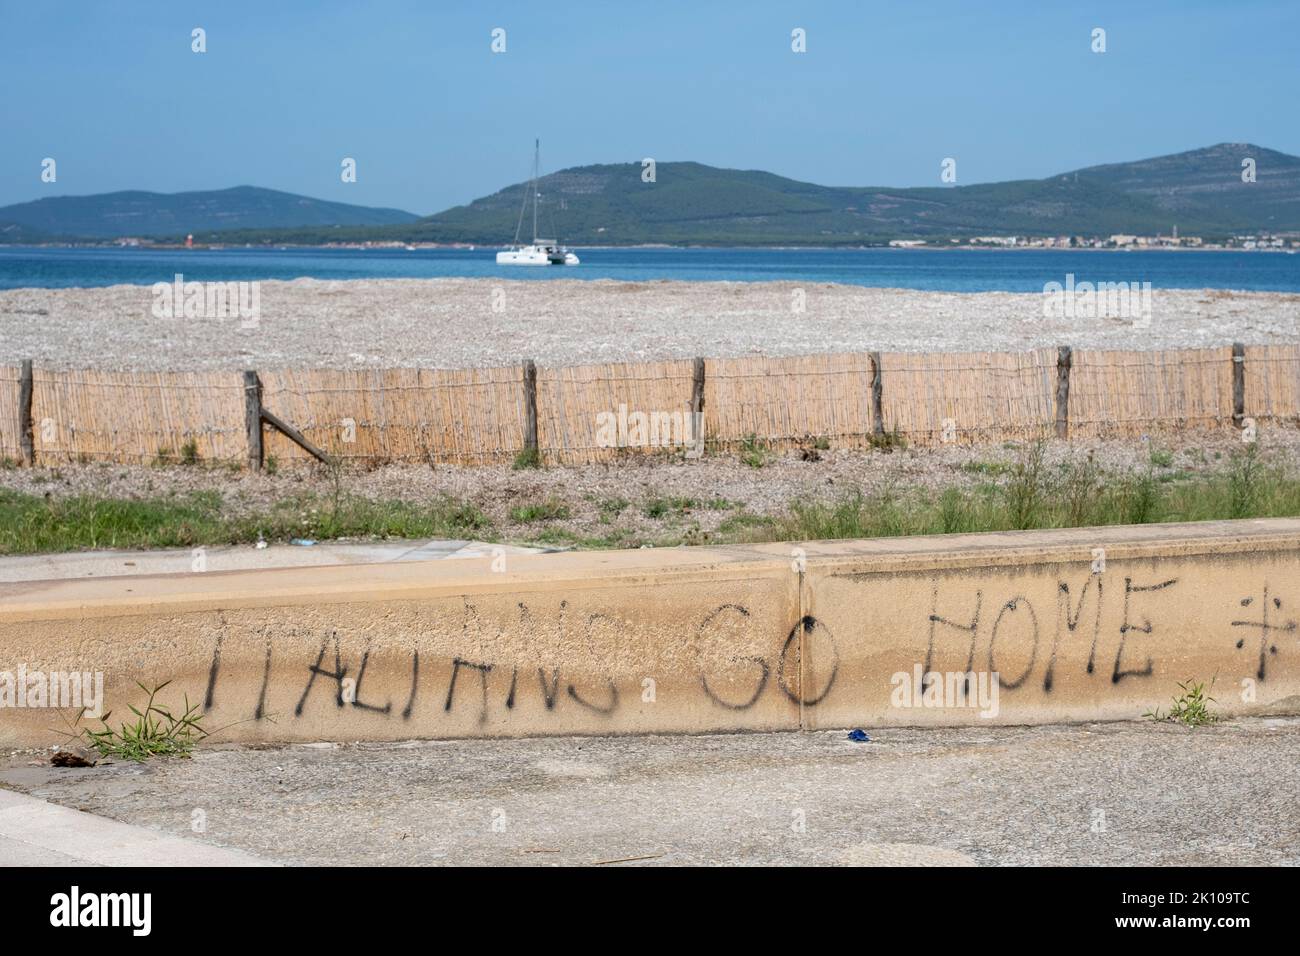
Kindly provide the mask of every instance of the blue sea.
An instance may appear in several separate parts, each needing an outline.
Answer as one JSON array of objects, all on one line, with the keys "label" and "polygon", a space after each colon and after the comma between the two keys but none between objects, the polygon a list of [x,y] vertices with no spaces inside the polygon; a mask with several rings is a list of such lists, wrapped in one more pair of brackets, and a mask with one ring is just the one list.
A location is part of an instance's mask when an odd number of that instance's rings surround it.
[{"label": "blue sea", "polygon": [[1300,293],[1300,255],[1271,252],[1171,251],[838,249],[579,248],[582,264],[576,267],[502,267],[495,264],[495,248],[464,249],[370,250],[301,248],[199,250],[123,248],[0,247],[0,289],[30,287],[65,288],[170,282],[178,272],[190,281],[287,280],[296,278],[345,279],[475,277],[546,281],[564,279],[747,281],[785,280],[956,292],[1042,292],[1044,284],[1074,273],[1077,281],[1150,282],[1153,288],[1207,288]]}]

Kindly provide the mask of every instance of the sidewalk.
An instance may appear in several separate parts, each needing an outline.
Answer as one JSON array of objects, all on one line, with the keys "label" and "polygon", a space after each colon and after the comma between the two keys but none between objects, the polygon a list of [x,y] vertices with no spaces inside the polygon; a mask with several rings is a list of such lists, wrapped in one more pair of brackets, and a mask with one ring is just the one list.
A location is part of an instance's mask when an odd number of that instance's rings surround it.
[{"label": "sidewalk", "polygon": [[[253,545],[216,546],[201,548],[203,570],[210,572],[271,568],[349,565],[428,560],[492,557],[498,553],[513,554],[542,553],[545,549],[492,544],[473,540],[434,539],[426,541],[323,542],[306,545],[272,544],[260,549]],[[0,557],[0,581],[16,582],[24,581],[194,572],[199,549],[167,549],[163,550],[111,550]]]},{"label": "sidewalk", "polygon": [[0,866],[276,866],[242,851],[222,848],[191,839],[117,821],[60,806],[29,796],[0,789]]}]

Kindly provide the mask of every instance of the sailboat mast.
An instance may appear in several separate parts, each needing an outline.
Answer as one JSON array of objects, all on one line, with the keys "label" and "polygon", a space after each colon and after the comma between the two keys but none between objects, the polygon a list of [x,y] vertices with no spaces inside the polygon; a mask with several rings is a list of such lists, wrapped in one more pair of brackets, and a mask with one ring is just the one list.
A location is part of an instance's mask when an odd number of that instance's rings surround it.
[{"label": "sailboat mast", "polygon": [[537,215],[538,193],[537,187],[538,181],[539,167],[540,141],[539,138],[535,140],[535,154],[533,176],[532,180],[533,202],[533,241],[535,245],[537,241]]}]

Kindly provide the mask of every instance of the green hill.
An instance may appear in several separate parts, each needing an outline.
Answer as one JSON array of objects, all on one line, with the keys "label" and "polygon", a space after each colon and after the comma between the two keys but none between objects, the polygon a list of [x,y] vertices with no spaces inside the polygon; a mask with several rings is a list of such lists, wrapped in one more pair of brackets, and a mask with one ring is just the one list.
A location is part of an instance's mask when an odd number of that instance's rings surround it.
[{"label": "green hill", "polygon": [[[1292,231],[1300,228],[1300,158],[1249,144],[1221,144],[1205,149],[1136,162],[1093,167],[1077,172],[1081,181],[1092,182],[1137,198],[1148,199],[1171,219],[1204,220],[1233,231]],[[1246,156],[1255,159],[1256,182],[1242,183],[1242,161]]]},{"label": "green hill", "polygon": [[10,223],[30,233],[52,236],[101,239],[124,237],[170,236],[239,229],[335,226],[369,227],[414,222],[417,216],[400,210],[374,208],[320,200],[294,194],[248,186],[227,189],[166,194],[138,191],[128,191],[85,196],[57,196],[0,208],[0,223]]},{"label": "green hill", "polygon": [[[538,186],[544,201],[543,221],[554,217],[557,226],[545,230],[572,243],[852,243],[873,240],[983,234],[1057,235],[1061,234],[1168,233],[1176,223],[1183,234],[1300,230],[1300,158],[1249,145],[1224,145],[1135,163],[1089,168],[1044,179],[947,187],[825,187],[790,180],[764,172],[719,169],[694,163],[658,163],[655,184],[642,183],[640,164],[590,166],[565,170],[542,178]],[[401,232],[412,239],[498,243],[512,237],[525,185],[518,184],[468,204],[426,218]],[[1240,161],[1246,155],[1256,159],[1258,181],[1242,183]]]},{"label": "green hill", "polygon": [[38,231],[19,224],[0,220],[0,244],[34,244],[49,241],[51,237]]}]

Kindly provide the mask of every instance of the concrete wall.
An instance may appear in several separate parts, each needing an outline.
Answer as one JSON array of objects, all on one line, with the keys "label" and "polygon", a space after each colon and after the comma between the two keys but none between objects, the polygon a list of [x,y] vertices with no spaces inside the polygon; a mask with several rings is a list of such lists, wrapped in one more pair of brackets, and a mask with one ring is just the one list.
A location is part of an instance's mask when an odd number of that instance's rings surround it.
[{"label": "concrete wall", "polygon": [[[1131,718],[1170,699],[1179,680],[1213,680],[1219,709],[1230,713],[1300,711],[1300,519],[740,547],[507,557],[502,571],[476,560],[0,584],[0,672],[101,671],[114,722],[143,697],[134,682],[172,681],[165,702],[201,701],[224,740],[336,740],[586,733],[675,732]],[[57,741],[62,719],[51,708],[0,708],[0,745],[40,745]],[[917,672],[974,672],[974,689],[999,674],[995,717],[990,697],[940,706],[912,680]],[[938,679],[937,687],[964,688],[964,681]]]}]

